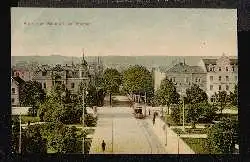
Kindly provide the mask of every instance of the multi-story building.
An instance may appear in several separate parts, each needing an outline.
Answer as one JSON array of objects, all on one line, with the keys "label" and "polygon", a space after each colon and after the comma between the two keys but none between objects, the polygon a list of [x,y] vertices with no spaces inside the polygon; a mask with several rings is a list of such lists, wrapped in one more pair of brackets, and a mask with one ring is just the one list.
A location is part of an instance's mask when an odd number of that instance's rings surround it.
[{"label": "multi-story building", "polygon": [[12,106],[20,106],[20,105],[19,94],[20,96],[19,91],[20,85],[24,83],[24,79],[23,81],[20,77],[11,77],[11,102]]},{"label": "multi-story building", "polygon": [[37,68],[34,72],[34,74],[32,80],[38,81],[42,84],[42,88],[46,91],[50,91],[53,86],[57,84],[64,84],[67,89],[72,93],[74,94],[78,92],[80,84],[84,82],[86,86],[90,83],[91,79],[91,74],[90,76],[88,65],[83,55],[81,64],[76,64],[76,66],[73,62],[72,65],[57,65],[55,66],[43,65]]},{"label": "multi-story building", "polygon": [[32,70],[31,70],[26,67],[14,67],[16,66],[12,67],[12,76],[15,77],[19,77],[25,81],[33,80],[32,79],[32,74],[33,76]]},{"label": "multi-story building", "polygon": [[211,98],[216,92],[221,91],[226,91],[229,95],[229,93],[234,91],[235,84],[237,84],[238,80],[238,62],[237,58],[232,58],[228,57],[223,54],[221,58],[215,59],[202,59],[199,64],[205,70],[207,75],[206,78],[207,79],[206,90],[208,97],[212,99],[210,100],[213,101],[213,98]]},{"label": "multi-story building", "polygon": [[187,65],[184,61],[182,64],[182,62],[175,65],[171,68],[165,72],[165,76],[167,76],[169,80],[170,80],[175,84],[177,92],[180,93],[185,93],[185,90],[191,86],[192,84],[196,84],[200,86],[201,89],[205,90],[206,86],[206,74],[204,70],[201,67],[197,66],[193,66]]},{"label": "multi-story building", "polygon": [[176,88],[178,93],[184,93],[187,88],[191,87],[192,84],[196,84],[207,93],[209,100],[213,102],[213,96],[216,92],[221,91],[225,91],[229,93],[233,91],[235,85],[238,81],[238,63],[237,58],[230,58],[224,55],[216,59],[201,59],[197,66],[188,66],[185,62],[176,64],[168,70],[164,71],[154,70],[154,88],[156,91],[159,87],[162,80],[166,77],[175,83]]}]

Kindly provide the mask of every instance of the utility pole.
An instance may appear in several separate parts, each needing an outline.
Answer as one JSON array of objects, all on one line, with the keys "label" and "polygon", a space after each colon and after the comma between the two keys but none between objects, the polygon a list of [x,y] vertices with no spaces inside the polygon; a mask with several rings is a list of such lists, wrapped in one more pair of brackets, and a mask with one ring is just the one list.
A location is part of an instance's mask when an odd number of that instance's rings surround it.
[{"label": "utility pole", "polygon": [[[166,137],[166,141],[165,146],[167,146],[167,131],[168,125],[169,124],[165,123],[165,129]],[[166,117],[167,119],[167,116]],[[167,123],[167,120],[166,121]]]},{"label": "utility pole", "polygon": [[145,113],[144,111],[145,115],[146,118],[146,110],[147,104],[146,91],[145,93],[145,97],[144,95],[145,99],[144,97],[145,101],[145,111],[144,109]]},{"label": "utility pole", "polygon": [[[83,124],[83,130],[84,132],[84,127],[85,121],[84,123],[85,116],[84,118],[85,114],[85,88],[83,88],[83,92],[82,99],[83,103],[82,101],[83,107],[83,118],[82,116]],[[84,155],[85,151],[84,153],[84,147],[85,139],[84,138],[86,137],[83,136],[83,142],[82,151]]]},{"label": "utility pole", "polygon": [[180,136],[178,132],[177,136],[178,140],[177,138],[178,142],[177,141],[178,144],[178,155],[179,153],[179,138]]},{"label": "utility pole", "polygon": [[22,130],[21,125],[21,112],[19,118],[20,124],[20,128],[19,141],[19,152],[21,155],[21,134],[22,136],[21,132],[21,128]]},{"label": "utility pole", "polygon": [[184,111],[185,107],[185,101],[183,96],[183,128],[182,126],[183,131],[185,131],[184,122],[185,122],[184,117],[185,117],[184,113],[185,109]]}]

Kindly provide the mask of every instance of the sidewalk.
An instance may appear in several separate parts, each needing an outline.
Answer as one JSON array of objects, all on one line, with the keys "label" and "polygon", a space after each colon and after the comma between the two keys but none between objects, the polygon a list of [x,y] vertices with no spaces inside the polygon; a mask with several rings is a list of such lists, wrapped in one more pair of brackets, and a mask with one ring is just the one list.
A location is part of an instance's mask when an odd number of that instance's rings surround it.
[{"label": "sidewalk", "polygon": [[[179,153],[180,154],[195,154],[195,152],[179,137],[178,136],[170,127],[167,127],[167,130],[166,130],[165,129],[165,124],[161,119],[157,118],[156,117],[155,125],[153,125],[152,120],[151,118],[146,118],[148,119],[144,119],[151,125],[149,126],[152,126],[155,133],[159,138],[159,139],[162,143],[164,146],[166,143],[166,138],[167,138],[167,142],[167,146],[165,146],[165,149],[168,154],[178,154],[179,151]],[[167,137],[166,136],[165,130],[167,132]],[[179,144],[179,150],[178,149],[178,142]]]}]

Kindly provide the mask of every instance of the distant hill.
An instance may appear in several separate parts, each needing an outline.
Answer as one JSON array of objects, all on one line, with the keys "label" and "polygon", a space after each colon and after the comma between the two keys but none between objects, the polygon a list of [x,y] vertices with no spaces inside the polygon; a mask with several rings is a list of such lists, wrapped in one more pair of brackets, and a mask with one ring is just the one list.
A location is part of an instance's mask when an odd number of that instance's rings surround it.
[{"label": "distant hill", "polygon": [[[185,57],[177,56],[99,56],[102,61],[105,67],[112,67],[117,68],[120,70],[126,68],[131,65],[136,65],[136,64],[145,66],[151,69],[153,67],[168,67],[175,63],[179,61],[184,61],[184,59],[186,63],[190,65],[197,65],[201,58],[215,58],[217,57],[213,57],[205,56],[207,57],[197,56],[183,56]],[[73,59],[74,64],[75,63],[79,63],[82,59],[79,57],[70,57],[58,55],[53,55],[49,56],[12,56],[11,64],[14,65],[29,64],[33,63],[44,64],[71,64]],[[97,61],[97,56],[85,56],[86,61],[88,62],[92,62]]]}]

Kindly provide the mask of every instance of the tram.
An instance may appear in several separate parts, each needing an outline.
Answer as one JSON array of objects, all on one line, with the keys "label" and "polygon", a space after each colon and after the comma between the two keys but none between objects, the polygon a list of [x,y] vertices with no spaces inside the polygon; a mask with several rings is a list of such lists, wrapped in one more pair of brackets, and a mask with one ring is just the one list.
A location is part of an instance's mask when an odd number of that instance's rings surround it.
[{"label": "tram", "polygon": [[133,105],[134,113],[135,118],[142,119],[145,117],[145,107],[146,109],[145,105],[137,103],[136,103]]}]

